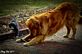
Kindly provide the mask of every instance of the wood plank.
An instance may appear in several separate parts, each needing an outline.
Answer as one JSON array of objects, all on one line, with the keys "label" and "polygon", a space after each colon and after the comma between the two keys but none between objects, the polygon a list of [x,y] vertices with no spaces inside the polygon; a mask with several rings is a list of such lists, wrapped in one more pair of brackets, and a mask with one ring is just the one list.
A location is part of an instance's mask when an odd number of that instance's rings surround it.
[{"label": "wood plank", "polygon": [[[3,41],[7,39],[14,38],[16,36],[15,32],[11,31],[10,33],[10,31],[2,34],[0,34],[0,41]],[[23,28],[25,29],[20,29],[19,32],[25,35],[26,35],[30,32],[28,32],[28,28]]]}]

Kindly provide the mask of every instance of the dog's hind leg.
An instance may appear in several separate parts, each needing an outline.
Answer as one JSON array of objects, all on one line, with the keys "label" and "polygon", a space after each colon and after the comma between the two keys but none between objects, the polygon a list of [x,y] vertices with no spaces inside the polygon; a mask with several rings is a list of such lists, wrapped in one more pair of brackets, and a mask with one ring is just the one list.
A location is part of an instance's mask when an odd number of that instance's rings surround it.
[{"label": "dog's hind leg", "polygon": [[67,33],[64,37],[64,38],[68,38],[69,35],[71,30],[71,27],[66,25],[67,31]]},{"label": "dog's hind leg", "polygon": [[73,24],[72,29],[73,34],[72,37],[69,39],[75,39],[76,30],[76,26],[74,25]]}]

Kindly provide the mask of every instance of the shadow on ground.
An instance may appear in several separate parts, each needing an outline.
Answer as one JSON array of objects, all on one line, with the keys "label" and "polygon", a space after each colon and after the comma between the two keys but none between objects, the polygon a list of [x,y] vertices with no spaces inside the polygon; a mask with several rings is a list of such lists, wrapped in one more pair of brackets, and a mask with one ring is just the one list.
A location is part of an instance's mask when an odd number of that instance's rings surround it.
[{"label": "shadow on ground", "polygon": [[[79,27],[78,31],[76,35],[76,40],[71,40],[63,38],[63,34],[64,35],[66,31],[65,32],[66,28],[61,29],[61,31],[54,35],[52,37],[47,38],[47,42],[45,39],[45,42],[34,46],[32,46],[25,47],[21,44],[23,43],[16,43],[15,39],[11,39],[4,41],[6,42],[0,43],[0,54],[82,54],[82,43],[81,39],[82,41],[81,35],[82,37],[81,31],[82,33],[81,27],[82,29],[82,26],[77,26]],[[48,39],[50,38],[50,40]]]},{"label": "shadow on ground", "polygon": [[[11,39],[13,40],[8,40],[5,42],[0,44],[0,48],[0,52],[1,54],[4,52],[1,52],[2,51],[7,51],[5,50],[14,51],[10,54],[82,54],[82,42],[73,40],[73,41],[68,42],[70,43],[64,43],[52,41],[47,41],[43,43],[33,46],[24,47],[22,44],[23,43],[16,43],[15,40]],[[8,52],[6,52],[6,53],[7,53]]]}]

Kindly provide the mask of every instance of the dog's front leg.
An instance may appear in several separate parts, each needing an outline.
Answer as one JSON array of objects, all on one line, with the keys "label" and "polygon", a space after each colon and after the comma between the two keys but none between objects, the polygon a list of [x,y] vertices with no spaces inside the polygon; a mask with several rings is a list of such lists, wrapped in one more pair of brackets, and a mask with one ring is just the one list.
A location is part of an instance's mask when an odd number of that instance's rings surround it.
[{"label": "dog's front leg", "polygon": [[23,44],[25,46],[29,46],[38,44],[44,41],[45,37],[46,36],[40,35],[39,35],[35,37],[31,40],[30,41]]}]

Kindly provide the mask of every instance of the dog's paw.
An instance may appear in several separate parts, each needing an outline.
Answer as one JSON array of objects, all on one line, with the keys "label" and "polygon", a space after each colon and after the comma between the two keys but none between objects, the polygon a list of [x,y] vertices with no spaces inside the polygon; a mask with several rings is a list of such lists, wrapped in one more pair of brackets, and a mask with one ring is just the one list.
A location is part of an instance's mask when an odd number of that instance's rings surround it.
[{"label": "dog's paw", "polygon": [[23,43],[23,46],[27,47],[33,45],[28,42],[25,43]]},{"label": "dog's paw", "polygon": [[68,36],[64,36],[64,38],[70,38]]},{"label": "dog's paw", "polygon": [[21,39],[17,39],[16,42],[18,43],[25,42],[25,41]]},{"label": "dog's paw", "polygon": [[75,40],[75,38],[68,38],[71,40]]}]

